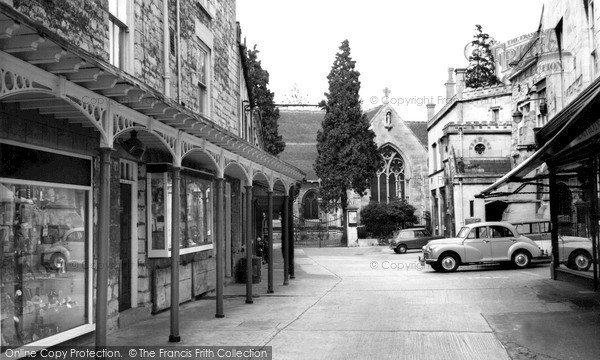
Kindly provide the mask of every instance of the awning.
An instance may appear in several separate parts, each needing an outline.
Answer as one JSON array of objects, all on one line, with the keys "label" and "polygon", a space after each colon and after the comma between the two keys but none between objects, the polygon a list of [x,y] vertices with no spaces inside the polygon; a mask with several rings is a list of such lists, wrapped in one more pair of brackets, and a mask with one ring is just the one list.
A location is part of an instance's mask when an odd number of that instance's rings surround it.
[{"label": "awning", "polygon": [[538,144],[543,145],[536,152],[493,184],[482,191],[477,197],[482,198],[503,195],[511,195],[507,193],[491,194],[502,186],[510,182],[530,182],[535,178],[526,178],[527,175],[547,161],[562,158],[568,158],[567,153],[573,152],[578,145],[591,137],[586,131],[594,124],[592,121],[598,122],[597,117],[599,113],[595,108],[600,108],[600,78],[596,80],[566,107],[559,112],[539,133],[537,139]]}]

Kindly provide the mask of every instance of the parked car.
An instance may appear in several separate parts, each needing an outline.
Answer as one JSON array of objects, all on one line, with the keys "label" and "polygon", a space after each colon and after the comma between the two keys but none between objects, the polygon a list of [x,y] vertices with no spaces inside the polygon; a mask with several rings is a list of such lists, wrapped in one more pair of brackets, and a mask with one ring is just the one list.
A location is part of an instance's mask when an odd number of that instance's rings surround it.
[{"label": "parked car", "polygon": [[410,228],[408,229],[403,229],[395,232],[390,241],[389,247],[399,254],[405,253],[409,249],[419,249],[426,245],[429,241],[443,238],[443,236],[433,236],[426,228]]},{"label": "parked car", "polygon": [[67,263],[84,263],[85,259],[85,231],[83,227],[67,230],[60,240],[50,245],[45,246],[42,250],[42,263],[47,265],[53,269],[66,269]]},{"label": "parked car", "polygon": [[[587,271],[590,267],[592,263],[592,243],[591,239],[585,237],[569,236],[559,235],[559,262],[574,270]],[[549,220],[538,220],[521,221],[512,223],[516,228],[519,233],[531,239],[536,242],[543,252],[549,255],[552,253],[551,238],[551,224]]]},{"label": "parked car", "polygon": [[511,224],[506,222],[479,222],[462,227],[455,238],[432,240],[422,248],[423,256],[418,258],[422,265],[429,264],[435,271],[450,272],[454,271],[461,265],[503,262],[510,262],[517,268],[527,268],[533,259],[544,259],[544,255],[538,245],[530,239],[519,234],[515,227]]}]

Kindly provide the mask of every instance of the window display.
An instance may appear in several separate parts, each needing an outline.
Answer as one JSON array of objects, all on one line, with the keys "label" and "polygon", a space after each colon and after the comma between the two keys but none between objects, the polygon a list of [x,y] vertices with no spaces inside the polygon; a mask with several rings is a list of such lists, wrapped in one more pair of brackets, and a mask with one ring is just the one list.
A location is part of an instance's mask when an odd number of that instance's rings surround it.
[{"label": "window display", "polygon": [[0,293],[1,341],[2,351],[24,345],[88,323],[87,302],[87,258],[88,240],[87,219],[89,200],[89,191],[60,185],[50,186],[21,181],[13,183],[7,180],[0,182],[0,226],[1,286]]},{"label": "window display", "polygon": [[[181,254],[205,250],[213,248],[213,189],[211,180],[204,179],[182,172],[180,182],[180,244]],[[150,232],[152,236],[150,240],[149,253],[150,257],[170,257],[171,243],[171,235],[172,176],[171,172],[148,174],[150,211],[149,216]]]}]

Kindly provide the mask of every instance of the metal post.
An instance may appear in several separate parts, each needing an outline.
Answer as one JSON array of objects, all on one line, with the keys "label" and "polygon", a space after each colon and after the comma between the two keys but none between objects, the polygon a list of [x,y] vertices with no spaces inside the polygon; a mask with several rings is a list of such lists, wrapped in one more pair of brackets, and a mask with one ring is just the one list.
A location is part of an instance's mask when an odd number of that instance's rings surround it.
[{"label": "metal post", "polygon": [[252,287],[252,280],[253,275],[252,266],[252,261],[253,253],[252,242],[253,226],[252,221],[253,217],[252,214],[253,210],[252,191],[253,188],[252,185],[245,186],[246,190],[246,204],[247,208],[246,215],[246,304],[253,304]]},{"label": "metal post", "polygon": [[598,176],[597,178],[598,163],[597,158],[593,157],[589,160],[590,167],[588,174],[588,182],[591,189],[590,194],[590,228],[592,243],[592,260],[593,270],[594,290],[598,291],[598,266],[597,262],[598,228]]},{"label": "metal post", "polygon": [[224,273],[225,247],[224,241],[225,237],[224,230],[224,178],[216,178],[216,204],[217,210],[216,239],[216,311],[215,318],[224,318],[224,298],[223,294],[224,286]]},{"label": "metal post", "polygon": [[550,206],[551,237],[552,260],[551,271],[551,279],[557,280],[556,269],[559,265],[559,244],[558,239],[559,235],[558,230],[558,206],[559,200],[557,194],[557,183],[556,168],[548,164],[549,180]]},{"label": "metal post", "polygon": [[100,153],[100,171],[98,222],[97,269],[96,274],[97,278],[96,291],[96,307],[95,311],[96,319],[95,344],[97,348],[106,347],[107,331],[107,308],[109,256],[110,204],[110,181],[111,171],[110,166],[111,160],[110,155],[113,150],[110,148],[102,148],[97,151]]},{"label": "metal post", "polygon": [[267,191],[268,201],[267,223],[268,229],[268,260],[269,258],[268,267],[268,293],[274,293],[273,265],[273,191]]},{"label": "metal post", "polygon": [[289,285],[289,228],[288,224],[289,200],[289,196],[286,194],[284,197],[284,202],[282,212],[282,220],[281,224],[282,238],[282,242],[284,261],[284,265],[283,269],[284,273],[284,280],[283,285]]},{"label": "metal post", "polygon": [[171,291],[170,322],[170,329],[169,342],[180,342],[179,329],[179,272],[180,238],[180,168],[175,166],[172,170],[172,194],[171,229]]},{"label": "metal post", "polygon": [[293,202],[291,199],[293,199],[294,187],[292,186],[289,192],[290,194],[290,200],[288,200],[288,209],[289,213],[288,226],[288,235],[289,243],[288,241],[289,248],[288,246],[289,252],[289,273],[290,279],[295,279],[294,268],[295,270],[294,261],[294,241],[293,218]]}]

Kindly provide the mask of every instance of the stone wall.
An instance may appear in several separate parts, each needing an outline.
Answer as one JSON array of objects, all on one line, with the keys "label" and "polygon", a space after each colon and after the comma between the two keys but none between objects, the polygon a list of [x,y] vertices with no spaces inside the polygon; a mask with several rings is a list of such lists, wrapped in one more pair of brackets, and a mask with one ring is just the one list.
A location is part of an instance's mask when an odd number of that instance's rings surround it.
[{"label": "stone wall", "polygon": [[72,43],[102,59],[108,62],[108,28],[109,20],[107,11],[108,5],[108,0],[55,0],[51,1],[37,0],[14,0],[14,8],[23,13]]},{"label": "stone wall", "polygon": [[[208,14],[195,0],[180,0],[180,38],[177,42],[177,17],[175,0],[168,0],[169,16],[169,28],[173,31],[175,54],[169,50],[170,83],[171,89],[170,97],[192,110],[199,113],[198,56],[201,47],[207,48],[211,54],[209,64],[209,107],[207,116],[217,124],[238,135],[241,112],[241,91],[243,84],[239,46],[237,36],[236,10],[235,0],[209,0],[209,9]],[[33,19],[73,44],[105,61],[109,61],[109,20],[107,0],[15,0],[14,8]],[[132,75],[157,91],[164,92],[164,55],[163,0],[133,0],[133,22],[130,26],[133,42]],[[178,50],[180,58],[180,72],[177,66],[177,54]],[[178,90],[178,79],[181,84],[181,91]]]}]

